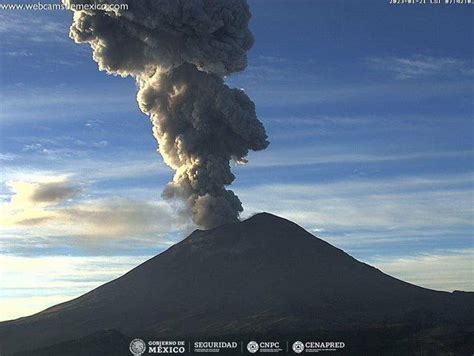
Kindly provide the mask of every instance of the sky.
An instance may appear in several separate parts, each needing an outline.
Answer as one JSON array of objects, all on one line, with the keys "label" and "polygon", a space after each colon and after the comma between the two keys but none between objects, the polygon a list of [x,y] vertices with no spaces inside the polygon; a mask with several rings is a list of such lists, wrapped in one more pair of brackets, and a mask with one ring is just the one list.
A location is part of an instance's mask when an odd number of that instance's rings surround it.
[{"label": "sky", "polygon": [[[474,291],[473,180],[474,7],[470,5],[390,5],[388,1],[249,0],[252,15],[251,25],[256,41],[249,54],[247,71],[226,78],[228,85],[243,89],[255,101],[257,112],[269,135],[270,145],[265,151],[250,153],[248,165],[232,167],[236,178],[232,188],[244,203],[243,218],[264,210],[293,220],[317,236],[393,276],[431,289]],[[88,46],[75,44],[67,37],[72,15],[69,11],[0,11],[0,321],[28,315],[80,295],[120,275],[186,237],[196,226],[174,212],[173,206],[161,199],[161,192],[173,174],[160,157],[148,117],[141,113],[136,103],[136,85],[131,78],[114,77],[98,71]]]}]

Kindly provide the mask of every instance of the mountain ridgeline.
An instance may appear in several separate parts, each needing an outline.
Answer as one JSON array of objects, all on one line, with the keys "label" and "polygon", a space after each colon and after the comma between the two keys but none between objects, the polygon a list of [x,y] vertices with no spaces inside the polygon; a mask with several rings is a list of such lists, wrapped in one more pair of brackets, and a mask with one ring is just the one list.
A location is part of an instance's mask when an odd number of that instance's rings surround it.
[{"label": "mountain ridgeline", "polygon": [[[103,285],[71,301],[57,305],[32,316],[0,323],[0,355],[102,354],[120,355],[120,351],[109,348],[124,344],[123,355],[130,355],[126,345],[134,336],[156,340],[171,338],[209,338],[213,339],[271,337],[288,338],[308,336],[315,338],[337,339],[345,341],[348,354],[416,354],[421,350],[433,355],[456,354],[473,354],[474,294],[465,292],[448,293],[430,290],[398,280],[369,265],[358,261],[339,249],[312,235],[293,222],[267,213],[261,213],[241,222],[226,224],[207,231],[196,230],[185,239],[117,279]],[[91,353],[79,353],[88,347]]]}]

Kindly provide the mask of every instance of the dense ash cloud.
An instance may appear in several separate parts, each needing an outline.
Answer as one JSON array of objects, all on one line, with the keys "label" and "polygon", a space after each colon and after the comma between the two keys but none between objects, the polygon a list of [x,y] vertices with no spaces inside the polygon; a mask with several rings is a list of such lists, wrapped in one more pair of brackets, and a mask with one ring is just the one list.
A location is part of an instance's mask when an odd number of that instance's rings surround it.
[{"label": "dense ash cloud", "polygon": [[[176,171],[173,181],[168,185],[163,194],[164,198],[178,198],[183,199],[195,222],[207,229],[237,219],[242,209],[241,202],[233,192],[224,188],[232,183],[235,178],[230,169],[230,160],[244,163],[249,150],[261,150],[267,147],[268,143],[264,127],[257,118],[254,104],[242,90],[228,88],[222,77],[246,68],[246,53],[253,44],[253,38],[248,28],[250,13],[246,0],[135,0],[127,2],[129,10],[97,11],[87,10],[75,11],[70,36],[76,43],[89,43],[93,50],[93,57],[100,69],[110,74],[135,77],[140,88],[137,99],[141,110],[150,116],[153,126],[153,133],[159,144],[159,150],[166,164]],[[79,3],[74,0],[62,0],[67,5]]]}]

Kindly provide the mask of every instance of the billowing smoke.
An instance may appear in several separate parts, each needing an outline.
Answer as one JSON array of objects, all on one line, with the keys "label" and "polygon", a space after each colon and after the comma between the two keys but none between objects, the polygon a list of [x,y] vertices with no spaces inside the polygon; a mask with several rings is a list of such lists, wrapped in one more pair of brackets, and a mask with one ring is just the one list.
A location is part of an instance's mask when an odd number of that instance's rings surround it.
[{"label": "billowing smoke", "polygon": [[[237,220],[243,208],[239,198],[230,190],[225,189],[235,178],[230,169],[230,161],[244,162],[249,150],[263,150],[269,145],[264,127],[257,117],[254,104],[242,90],[229,88],[224,82],[223,77],[245,69],[247,62],[246,53],[253,44],[253,37],[248,28],[250,13],[246,0],[133,0],[106,2],[116,4],[127,3],[128,10],[111,7],[104,10],[76,9],[69,36],[77,43],[89,43],[93,50],[93,57],[100,69],[110,74],[135,77],[139,87],[137,99],[140,109],[150,116],[153,126],[153,133],[159,144],[159,150],[166,164],[176,171],[173,182],[169,183],[162,195],[166,198],[179,198],[185,201],[195,223],[206,228]],[[62,0],[67,5],[86,4],[85,0]],[[103,1],[90,0],[90,4]]]}]

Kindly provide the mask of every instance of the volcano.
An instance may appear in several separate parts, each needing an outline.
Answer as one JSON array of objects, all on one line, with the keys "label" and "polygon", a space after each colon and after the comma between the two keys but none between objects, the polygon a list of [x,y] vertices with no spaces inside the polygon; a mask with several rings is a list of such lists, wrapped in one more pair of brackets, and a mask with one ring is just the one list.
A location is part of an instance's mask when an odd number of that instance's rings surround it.
[{"label": "volcano", "polygon": [[[0,355],[84,354],[119,355],[120,351],[108,349],[112,344],[127,343],[135,337],[157,340],[176,337],[181,339],[194,338],[209,339],[273,337],[283,339],[308,337],[345,340],[347,351],[369,354],[372,346],[374,354],[395,353],[411,354],[420,350],[456,354],[472,354],[474,294],[466,292],[442,292],[427,289],[398,280],[369,265],[358,261],[343,251],[312,235],[293,222],[267,213],[261,213],[241,222],[226,224],[210,230],[197,230],[185,239],[117,279],[103,285],[71,301],[57,305],[32,316],[0,323]],[[124,346],[123,355],[129,355],[128,346]],[[94,351],[82,353],[88,347]]]}]

